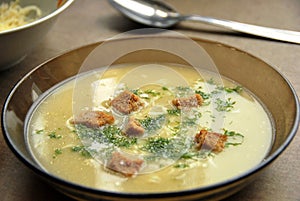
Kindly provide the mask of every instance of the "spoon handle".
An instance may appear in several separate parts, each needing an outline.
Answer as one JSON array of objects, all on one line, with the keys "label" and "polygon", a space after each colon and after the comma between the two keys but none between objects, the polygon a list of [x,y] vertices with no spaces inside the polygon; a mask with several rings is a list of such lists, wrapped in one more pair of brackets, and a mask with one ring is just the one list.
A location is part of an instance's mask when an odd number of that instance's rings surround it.
[{"label": "spoon handle", "polygon": [[300,32],[293,31],[280,29],[265,27],[249,24],[242,23],[233,21],[217,19],[215,18],[208,17],[196,15],[190,15],[188,16],[183,16],[182,15],[181,20],[188,20],[202,22],[207,24],[214,25],[232,30],[262,37],[269,38],[277,40],[300,44]]}]

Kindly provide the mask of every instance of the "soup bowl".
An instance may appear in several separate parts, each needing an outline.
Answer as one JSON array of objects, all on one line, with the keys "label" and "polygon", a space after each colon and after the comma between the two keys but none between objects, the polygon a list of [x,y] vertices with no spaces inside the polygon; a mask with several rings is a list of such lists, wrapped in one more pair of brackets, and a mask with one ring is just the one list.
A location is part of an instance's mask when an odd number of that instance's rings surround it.
[{"label": "soup bowl", "polygon": [[[47,0],[43,1],[35,0],[20,0],[19,3],[21,7],[33,5],[38,7],[41,11],[41,16],[40,18],[29,23],[21,26],[15,27],[8,29],[0,30],[0,71],[14,66],[23,59],[31,52],[33,48],[39,44],[50,29],[56,20],[60,13],[70,6],[73,0],[68,0],[63,4],[59,4],[60,1]],[[1,0],[0,4],[14,2],[11,0]]]},{"label": "soup bowl", "polygon": [[[106,49],[100,60],[92,56],[97,48],[105,43],[101,42],[85,46],[71,51],[49,60],[35,68],[22,78],[11,91],[6,100],[2,114],[2,128],[7,143],[15,155],[29,168],[60,191],[69,196],[81,200],[152,200],[156,199],[165,200],[217,200],[225,198],[237,192],[255,179],[272,162],[285,150],[297,132],[299,120],[299,103],[296,93],[287,79],[270,65],[252,55],[232,47],[215,42],[195,38],[191,40],[209,55],[221,75],[233,80],[249,90],[265,105],[272,117],[275,136],[273,140],[272,146],[264,160],[254,167],[233,177],[220,182],[185,190],[171,191],[173,192],[129,193],[97,189],[69,181],[46,171],[37,164],[27,148],[24,132],[24,127],[26,116],[30,108],[37,98],[42,95],[55,85],[80,73],[91,70],[90,66],[105,66],[113,64],[144,63],[169,63],[187,65],[192,64],[183,57],[169,52],[162,48],[151,48],[154,43],[161,44],[167,40],[174,48],[174,44],[181,44],[179,49],[183,49],[183,55],[193,55],[197,58],[199,52],[184,49],[183,45],[187,41],[179,37],[153,36],[136,36],[123,39],[113,39],[109,41],[109,49],[122,52],[113,58],[113,63]],[[142,40],[145,47],[127,52],[131,44],[136,47]],[[280,91],[280,98],[277,97]]]}]

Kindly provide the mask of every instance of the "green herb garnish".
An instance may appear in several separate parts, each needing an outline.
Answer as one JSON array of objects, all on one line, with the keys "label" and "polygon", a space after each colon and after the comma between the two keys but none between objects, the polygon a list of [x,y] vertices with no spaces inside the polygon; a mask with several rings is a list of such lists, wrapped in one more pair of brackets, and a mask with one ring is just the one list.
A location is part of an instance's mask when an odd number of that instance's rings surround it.
[{"label": "green herb garnish", "polygon": [[241,86],[229,87],[224,87],[218,86],[217,89],[219,90],[223,90],[229,93],[236,92],[236,93],[240,93],[244,90],[243,89]]},{"label": "green herb garnish", "polygon": [[141,148],[141,150],[146,151],[150,153],[155,157],[162,158],[174,159],[178,159],[182,155],[183,151],[187,149],[188,148],[186,147],[190,145],[185,143],[184,139],[178,138],[172,138],[156,137],[152,137],[147,139],[145,143]]},{"label": "green herb garnish", "polygon": [[110,144],[112,144],[118,147],[124,147],[128,148],[132,145],[137,143],[137,138],[132,138],[124,136],[120,128],[119,128],[115,125],[110,125],[102,127],[104,128],[99,129],[95,129],[87,127],[83,125],[76,125],[76,128],[77,134],[82,140],[95,141],[99,143]]},{"label": "green herb garnish", "polygon": [[35,134],[40,134],[44,133],[44,130],[42,129],[38,130],[37,131],[36,129]]},{"label": "green herb garnish", "polygon": [[143,147],[143,150],[146,150],[150,152],[151,153],[162,153],[166,151],[166,149],[168,149],[170,144],[170,140],[167,138],[157,137],[159,138],[148,138],[146,143]]},{"label": "green herb garnish", "polygon": [[57,155],[62,154],[62,149],[55,149],[55,154]]},{"label": "green herb garnish", "polygon": [[181,110],[179,109],[168,109],[167,112],[169,115],[180,116]]},{"label": "green herb garnish", "polygon": [[206,158],[211,156],[212,157],[216,155],[213,152],[205,150],[199,150],[201,151],[196,150],[198,151],[193,151],[185,153],[181,156],[181,159],[186,159],[199,160],[206,159]]},{"label": "green herb garnish", "polygon": [[62,152],[63,154],[62,149],[58,148],[57,147],[54,151],[53,159],[54,158],[58,157],[57,156],[62,154]]},{"label": "green herb garnish", "polygon": [[200,90],[196,90],[195,93],[201,95],[201,97],[205,100],[209,99],[211,96],[210,94],[203,92]]},{"label": "green herb garnish", "polygon": [[235,107],[233,106],[236,102],[231,100],[231,98],[229,98],[226,100],[225,101],[220,99],[221,98],[218,98],[215,103],[217,104],[216,110],[218,111],[222,111],[229,112]]},{"label": "green herb garnish", "polygon": [[197,124],[198,119],[202,117],[202,113],[199,111],[193,111],[195,112],[191,115],[187,116],[184,118],[183,118],[181,122],[183,127],[187,127],[197,125],[198,123]]},{"label": "green herb garnish", "polygon": [[190,166],[188,164],[180,163],[176,164],[172,167],[177,168],[187,168]]},{"label": "green herb garnish", "polygon": [[163,123],[164,125],[165,119],[166,119],[164,115],[160,115],[156,117],[147,117],[144,119],[138,119],[138,121],[141,125],[147,132],[151,132],[156,131],[161,128],[162,128]]},{"label": "green herb garnish", "polygon": [[147,94],[150,95],[154,97],[159,96],[161,93],[153,89],[148,89],[144,91],[140,89],[134,89],[136,90],[132,90],[132,94],[133,93],[136,95],[140,96],[140,97],[145,99],[149,99],[149,97],[146,97],[142,95],[145,94],[143,95]]},{"label": "green herb garnish", "polygon": [[144,91],[144,93],[154,96],[159,96],[160,94],[161,93],[157,91],[152,89],[147,89],[149,90]]},{"label": "green herb garnish", "polygon": [[164,86],[163,85],[162,90],[166,91],[170,90],[166,87]]},{"label": "green herb garnish", "polygon": [[225,144],[226,147],[233,146],[237,146],[242,144],[244,140],[244,135],[243,135],[240,133],[233,131],[229,131],[225,129],[224,130],[224,134],[228,136],[227,142]]},{"label": "green herb garnish", "polygon": [[91,155],[86,149],[84,146],[82,146],[76,145],[78,146],[74,146],[70,149],[74,152],[78,152],[83,156],[89,158],[91,157]]},{"label": "green herb garnish", "polygon": [[55,131],[53,131],[48,135],[50,138],[51,139],[59,139],[63,137],[61,135],[57,135]]}]

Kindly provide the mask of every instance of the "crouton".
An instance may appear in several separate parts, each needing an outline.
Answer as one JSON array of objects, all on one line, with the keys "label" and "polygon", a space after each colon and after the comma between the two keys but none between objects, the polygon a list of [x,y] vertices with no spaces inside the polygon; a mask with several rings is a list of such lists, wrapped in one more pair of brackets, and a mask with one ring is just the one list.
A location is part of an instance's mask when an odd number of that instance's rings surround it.
[{"label": "crouton", "polygon": [[113,124],[114,122],[114,117],[111,115],[101,111],[94,111],[88,110],[90,111],[85,111],[75,117],[72,122],[74,124],[82,124],[88,127],[95,128],[103,126],[107,124]]},{"label": "crouton", "polygon": [[203,99],[201,95],[197,94],[194,95],[189,97],[177,98],[172,100],[172,103],[177,109],[188,108],[194,107],[201,106],[203,102]]},{"label": "crouton", "polygon": [[107,168],[122,174],[123,175],[127,177],[130,177],[138,173],[140,170],[144,161],[141,159],[132,159],[117,151],[113,153],[111,158],[108,162],[106,168],[107,166]]},{"label": "crouton", "polygon": [[227,140],[227,135],[225,135],[213,132],[209,132],[206,130],[202,129],[199,133],[196,134],[194,140],[196,144],[196,148],[200,150],[201,149],[205,149],[210,150],[213,152],[218,153],[224,150],[225,144]]},{"label": "crouton", "polygon": [[138,96],[127,90],[121,93],[111,101],[111,105],[114,109],[123,114],[125,114],[127,115],[133,112],[138,110],[140,106],[143,106],[143,104]]},{"label": "crouton", "polygon": [[140,137],[144,134],[145,130],[141,125],[134,117],[130,117],[128,122],[125,128],[124,132],[127,136],[134,137]]}]

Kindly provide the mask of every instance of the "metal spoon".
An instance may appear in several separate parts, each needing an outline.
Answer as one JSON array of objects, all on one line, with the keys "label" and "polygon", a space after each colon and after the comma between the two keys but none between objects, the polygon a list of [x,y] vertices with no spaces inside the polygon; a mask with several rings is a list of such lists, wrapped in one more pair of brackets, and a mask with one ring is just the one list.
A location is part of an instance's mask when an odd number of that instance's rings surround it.
[{"label": "metal spoon", "polygon": [[225,20],[202,16],[196,15],[182,15],[180,14],[164,3],[153,0],[109,0],[112,6],[131,19],[137,22],[150,26],[162,28],[167,28],[172,26],[182,21],[187,20],[196,21],[225,28],[231,30],[267,38],[283,41],[300,44],[300,32],[293,31],[280,29],[271,28],[248,24],[233,21]]}]

